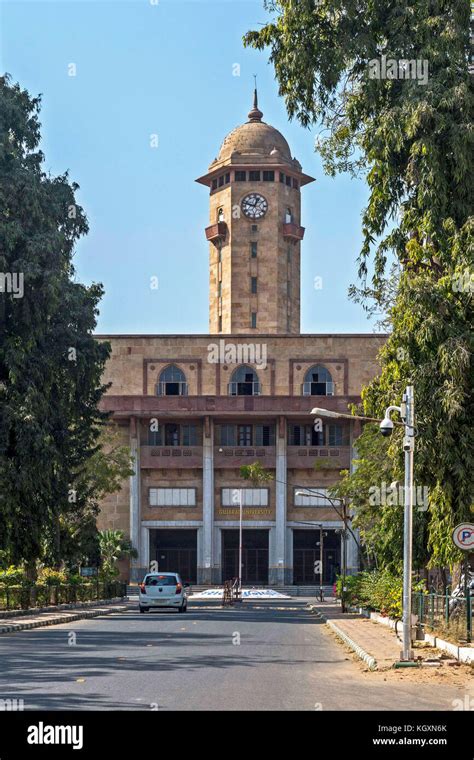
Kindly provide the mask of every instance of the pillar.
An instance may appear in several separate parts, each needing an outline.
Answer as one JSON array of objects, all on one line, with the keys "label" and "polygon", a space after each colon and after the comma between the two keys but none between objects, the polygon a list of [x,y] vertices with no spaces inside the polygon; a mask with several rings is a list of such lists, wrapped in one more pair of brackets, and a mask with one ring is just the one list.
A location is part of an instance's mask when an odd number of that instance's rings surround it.
[{"label": "pillar", "polygon": [[216,581],[213,577],[213,535],[214,513],[214,460],[213,424],[210,417],[206,417],[204,421],[203,442],[203,493],[202,516],[203,521],[202,530],[202,538],[200,550],[198,554],[198,565],[197,572],[199,584],[211,584]]},{"label": "pillar", "polygon": [[135,417],[130,417],[130,447],[133,473],[130,477],[130,538],[132,545],[138,552],[138,558],[131,558],[130,567],[130,581],[140,581],[143,569],[141,551],[140,520],[140,507],[141,489],[140,466],[140,427],[139,420]]},{"label": "pillar", "polygon": [[287,461],[286,438],[286,421],[285,417],[280,417],[277,424],[276,447],[275,521],[275,528],[271,543],[269,574],[269,585],[282,586],[287,582],[287,574],[285,566],[285,560],[287,497]]}]

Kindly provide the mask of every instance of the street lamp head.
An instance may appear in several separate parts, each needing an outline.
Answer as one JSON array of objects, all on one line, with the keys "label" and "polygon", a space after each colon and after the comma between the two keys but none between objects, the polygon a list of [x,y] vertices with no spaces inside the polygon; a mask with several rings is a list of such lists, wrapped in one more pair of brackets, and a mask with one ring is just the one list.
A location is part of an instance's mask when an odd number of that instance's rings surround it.
[{"label": "street lamp head", "polygon": [[337,418],[341,416],[338,412],[333,411],[320,408],[313,408],[311,411],[311,415]]}]

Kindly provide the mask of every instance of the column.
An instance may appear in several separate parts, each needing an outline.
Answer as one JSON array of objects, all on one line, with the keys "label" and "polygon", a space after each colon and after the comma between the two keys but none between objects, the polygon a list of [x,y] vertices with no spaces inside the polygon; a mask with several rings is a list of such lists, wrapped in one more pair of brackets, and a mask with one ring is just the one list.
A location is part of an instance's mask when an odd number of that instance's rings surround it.
[{"label": "column", "polygon": [[[351,534],[348,530],[347,535],[346,551],[347,553],[347,575],[356,574],[360,570],[359,557],[359,550],[356,542]],[[354,472],[356,468],[353,463],[355,458],[357,460],[357,452],[355,442],[358,437],[361,433],[361,424],[360,420],[354,420],[350,425],[350,473]],[[359,541],[359,535],[357,530],[353,531]],[[350,515],[350,508],[347,509]]]},{"label": "column", "polygon": [[130,447],[133,473],[130,477],[130,539],[133,546],[139,553],[138,558],[131,558],[130,565],[130,580],[135,581],[141,580],[141,558],[140,521],[140,501],[141,489],[140,466],[140,429],[139,420],[135,417],[130,417]]},{"label": "column", "polygon": [[286,420],[283,416],[278,421],[276,435],[276,451],[275,518],[276,522],[270,557],[269,578],[270,585],[283,586],[287,581],[285,569],[285,551],[287,499],[287,463],[286,440]]},{"label": "column", "polygon": [[212,570],[213,556],[213,534],[214,512],[214,467],[213,456],[214,452],[213,441],[213,424],[210,417],[206,417],[204,421],[203,442],[203,523],[201,547],[198,558],[198,583],[203,584],[212,584],[214,581]]}]

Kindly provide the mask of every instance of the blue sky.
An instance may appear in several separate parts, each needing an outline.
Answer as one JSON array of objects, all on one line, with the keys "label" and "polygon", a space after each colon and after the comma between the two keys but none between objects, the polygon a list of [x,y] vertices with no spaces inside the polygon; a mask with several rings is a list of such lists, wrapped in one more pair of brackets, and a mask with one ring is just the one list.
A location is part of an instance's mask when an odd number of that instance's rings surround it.
[{"label": "blue sky", "polygon": [[[283,132],[303,169],[318,180],[303,189],[302,223],[307,229],[302,248],[302,332],[368,332],[375,328],[360,307],[347,300],[347,287],[358,278],[356,260],[361,240],[360,217],[367,195],[364,183],[345,176],[326,178],[314,148],[315,130],[307,130],[288,120],[266,53],[243,49],[242,34],[268,20],[261,0],[220,0],[216,1],[148,0],[58,0],[33,2],[0,0],[1,68],[33,94],[43,93],[41,120],[46,167],[55,175],[69,169],[70,178],[81,185],[76,198],[86,209],[91,233],[78,244],[75,262],[78,278],[84,282],[101,281],[105,288],[98,328],[99,333],[206,333],[208,329],[208,248],[203,231],[208,222],[208,191],[193,180],[207,171],[226,133],[245,120],[251,104],[254,72],[258,75],[259,102],[265,120]],[[158,148],[150,147],[150,135],[158,134]],[[314,289],[314,277],[322,277],[322,289]],[[158,277],[158,289],[149,288],[151,277]],[[69,76],[70,63],[76,66],[76,76]],[[234,76],[235,64],[240,65],[240,76]]]}]

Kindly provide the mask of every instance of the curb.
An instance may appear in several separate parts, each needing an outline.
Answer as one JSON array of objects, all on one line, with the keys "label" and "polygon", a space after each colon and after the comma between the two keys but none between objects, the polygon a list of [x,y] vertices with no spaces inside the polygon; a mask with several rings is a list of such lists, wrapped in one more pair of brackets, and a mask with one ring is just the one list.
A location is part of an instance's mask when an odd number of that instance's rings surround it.
[{"label": "curb", "polygon": [[374,671],[378,669],[377,663],[374,657],[368,653],[354,641],[332,621],[327,618],[314,607],[310,606],[310,610],[320,618],[331,628],[338,638],[339,638],[363,661],[367,664],[369,670]]},{"label": "curb", "polygon": [[36,620],[25,623],[14,623],[6,625],[0,625],[0,634],[10,633],[23,630],[49,626],[95,617],[116,612],[122,612],[129,608],[127,605],[119,605],[119,606],[104,608],[96,608],[89,610],[84,610],[80,612],[58,615],[53,617]]},{"label": "curb", "polygon": [[120,596],[107,599],[100,599],[78,602],[65,603],[58,605],[50,605],[43,607],[36,607],[25,609],[0,610],[0,627],[3,620],[8,618],[31,617],[38,614],[55,612],[60,613],[67,610],[86,609],[91,609],[100,606],[114,604],[124,601],[128,597],[124,596]]}]

